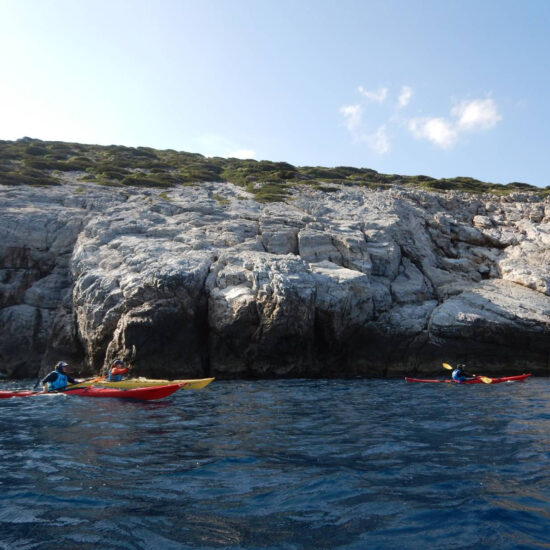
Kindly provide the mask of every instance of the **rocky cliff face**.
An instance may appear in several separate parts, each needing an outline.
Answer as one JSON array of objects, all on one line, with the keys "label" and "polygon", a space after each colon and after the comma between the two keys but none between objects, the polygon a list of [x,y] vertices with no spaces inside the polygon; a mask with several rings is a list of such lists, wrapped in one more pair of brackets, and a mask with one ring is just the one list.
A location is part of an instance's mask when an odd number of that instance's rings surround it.
[{"label": "rocky cliff face", "polygon": [[259,204],[241,188],[223,183],[177,188],[162,192],[132,188],[111,188],[69,180],[61,187],[0,186],[0,370],[12,377],[36,376],[61,358],[74,364],[82,374],[93,373],[134,345],[138,348],[137,373],[160,377],[252,377],[364,375],[388,376],[441,370],[441,361],[461,361],[486,373],[513,371],[550,373],[550,202],[528,194],[499,197],[393,189],[381,191],[341,186],[328,193],[304,186],[285,203]]}]

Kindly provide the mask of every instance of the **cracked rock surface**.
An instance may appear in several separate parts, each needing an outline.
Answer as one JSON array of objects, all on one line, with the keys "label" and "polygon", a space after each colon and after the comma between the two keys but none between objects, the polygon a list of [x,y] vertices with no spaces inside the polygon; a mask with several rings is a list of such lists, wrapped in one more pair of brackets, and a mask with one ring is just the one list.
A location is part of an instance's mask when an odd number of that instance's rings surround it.
[{"label": "cracked rock surface", "polygon": [[448,192],[439,194],[396,187],[383,191],[341,186],[329,194],[302,185],[286,203],[259,204],[241,188],[228,183],[212,183],[160,191],[137,188],[111,188],[69,180],[62,187],[0,186],[0,371],[11,377],[30,377],[46,371],[60,358],[74,364],[80,374],[94,373],[135,345],[138,351],[135,373],[141,375],[172,378],[185,377],[399,376],[405,373],[441,373],[441,362],[464,362],[486,374],[523,371],[550,374],[550,202],[525,193],[502,197]]}]

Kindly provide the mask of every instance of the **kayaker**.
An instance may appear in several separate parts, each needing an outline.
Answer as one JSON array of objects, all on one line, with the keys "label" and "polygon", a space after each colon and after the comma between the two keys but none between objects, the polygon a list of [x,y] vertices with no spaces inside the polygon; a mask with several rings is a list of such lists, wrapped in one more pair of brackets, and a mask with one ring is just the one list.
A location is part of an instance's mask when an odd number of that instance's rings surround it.
[{"label": "kayaker", "polygon": [[460,383],[470,380],[473,380],[477,378],[477,376],[466,373],[464,370],[465,365],[459,363],[456,368],[452,372],[452,379]]},{"label": "kayaker", "polygon": [[112,364],[109,370],[108,377],[108,381],[120,381],[123,379],[123,375],[128,373],[132,368],[132,366],[124,367],[122,359],[116,359]]},{"label": "kayaker", "polygon": [[52,391],[62,389],[66,387],[68,383],[74,384],[78,382],[66,373],[66,369],[69,367],[67,363],[63,361],[59,361],[55,366],[53,371],[41,380],[44,392]]}]

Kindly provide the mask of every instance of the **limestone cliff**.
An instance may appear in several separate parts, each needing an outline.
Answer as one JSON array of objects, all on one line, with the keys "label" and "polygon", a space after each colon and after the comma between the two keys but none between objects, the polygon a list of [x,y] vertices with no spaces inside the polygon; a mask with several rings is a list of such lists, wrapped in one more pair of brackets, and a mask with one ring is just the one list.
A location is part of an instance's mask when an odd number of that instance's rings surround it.
[{"label": "limestone cliff", "polygon": [[550,373],[550,201],[525,192],[504,197],[399,189],[376,190],[335,185],[330,193],[299,185],[283,203],[260,204],[242,188],[228,183],[209,183],[160,191],[129,187],[123,190],[67,179],[58,187],[0,186],[0,371],[15,377],[35,376],[60,359],[73,363],[81,374],[94,372],[135,345],[138,351],[136,373],[158,377],[388,376],[431,371],[441,372],[440,361],[459,361],[487,373],[519,372]]}]

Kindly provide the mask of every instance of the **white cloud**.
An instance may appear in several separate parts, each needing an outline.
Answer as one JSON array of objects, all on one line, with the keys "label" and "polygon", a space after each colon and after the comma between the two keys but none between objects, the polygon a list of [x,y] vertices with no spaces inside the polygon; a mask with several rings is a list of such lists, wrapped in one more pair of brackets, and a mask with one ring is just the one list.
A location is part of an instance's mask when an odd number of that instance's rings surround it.
[{"label": "white cloud", "polygon": [[409,104],[413,95],[413,89],[407,85],[403,85],[397,98],[397,102],[393,107],[388,105],[384,108],[392,113],[386,115],[386,121],[373,132],[364,121],[364,111],[369,111],[369,119],[373,107],[368,107],[366,103],[383,103],[388,95],[388,88],[382,87],[372,91],[367,90],[362,86],[358,86],[358,91],[364,99],[353,105],[344,105],[340,108],[340,112],[343,117],[345,126],[355,142],[365,143],[377,154],[382,155],[391,150],[391,144],[388,130],[405,125],[415,138],[426,140],[443,149],[450,149],[456,145],[462,135],[466,133],[490,129],[497,125],[502,119],[493,98],[467,100],[457,103],[452,107],[448,116],[424,117],[405,119],[397,112]]},{"label": "white cloud", "polygon": [[383,155],[390,151],[390,141],[387,132],[387,128],[385,124],[379,127],[374,133],[368,134],[364,134],[360,136],[361,140],[366,142],[371,149],[378,155]]},{"label": "white cloud", "polygon": [[248,159],[252,159],[256,157],[256,153],[254,150],[246,149],[240,149],[235,151],[227,153],[222,155],[222,157],[227,158]]},{"label": "white cloud", "polygon": [[343,116],[345,120],[344,124],[349,132],[354,132],[361,123],[363,109],[360,105],[345,105],[340,108],[340,112]]},{"label": "white cloud", "polygon": [[373,133],[368,133],[361,130],[363,111],[362,105],[345,105],[340,108],[340,112],[343,116],[345,126],[352,136],[355,142],[365,142],[376,153],[380,155],[387,153],[390,149],[390,142],[387,133],[385,124],[381,126]]},{"label": "white cloud", "polygon": [[414,137],[418,139],[425,139],[444,149],[448,149],[454,146],[458,138],[458,133],[453,124],[444,118],[412,118],[409,122],[408,126]]},{"label": "white cloud", "polygon": [[366,98],[370,101],[381,103],[384,102],[387,96],[388,90],[387,88],[381,87],[376,91],[371,91],[365,90],[362,86],[358,86],[358,91]]},{"label": "white cloud", "polygon": [[477,99],[470,101],[464,101],[452,108],[451,115],[457,118],[457,126],[461,129],[468,131],[474,131],[478,129],[488,129],[494,127],[503,118],[497,111],[496,105],[490,97],[486,99]]},{"label": "white cloud", "polygon": [[[383,155],[390,151],[391,147],[390,138],[388,132],[388,125],[395,124],[396,118],[392,115],[374,131],[368,128],[366,123],[363,122],[365,108],[367,110],[367,103],[377,103],[381,104],[386,101],[389,89],[381,86],[376,90],[367,90],[362,86],[358,86],[357,90],[361,94],[362,99],[359,103],[350,105],[344,105],[340,107],[339,111],[343,118],[343,123],[352,137],[355,143],[361,142],[367,144],[372,151],[379,155]],[[402,86],[401,93],[398,99],[398,109],[407,105],[412,95],[412,89],[408,86]],[[392,109],[391,106],[386,109]]]},{"label": "white cloud", "polygon": [[489,129],[495,126],[503,118],[498,112],[495,102],[490,98],[464,101],[454,106],[450,112],[451,118],[436,117],[430,118],[414,118],[409,120],[408,128],[416,139],[425,139],[444,149],[450,149],[456,144],[460,136],[465,133]]},{"label": "white cloud", "polygon": [[[450,149],[455,146],[463,134],[492,128],[502,120],[495,103],[492,98],[465,100],[453,106],[448,117],[424,117],[410,118],[405,125],[415,138],[426,140],[443,149]],[[369,130],[363,120],[367,102],[383,103],[388,95],[388,88],[382,87],[374,91],[369,91],[359,85],[358,90],[364,99],[360,103],[340,106],[340,112],[344,120],[344,125],[352,136],[354,141],[366,143],[373,151],[380,155],[387,153],[391,147],[388,128],[403,124],[403,120],[396,112],[409,104],[413,94],[412,88],[407,85],[403,85],[394,108],[388,119],[373,132]]]},{"label": "white cloud", "polygon": [[408,86],[403,86],[400,94],[398,98],[398,102],[397,107],[399,109],[405,107],[409,103],[412,96],[412,89]]}]

